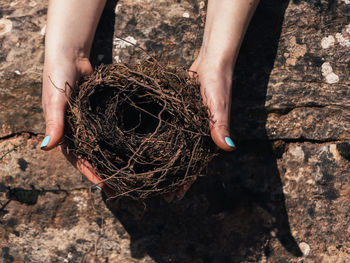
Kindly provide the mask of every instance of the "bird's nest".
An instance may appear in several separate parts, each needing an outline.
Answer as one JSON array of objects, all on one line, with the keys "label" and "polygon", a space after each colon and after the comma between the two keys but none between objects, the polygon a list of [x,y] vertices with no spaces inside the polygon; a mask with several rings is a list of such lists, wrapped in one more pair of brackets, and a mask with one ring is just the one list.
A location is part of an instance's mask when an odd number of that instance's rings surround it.
[{"label": "bird's nest", "polygon": [[115,190],[115,196],[127,196],[139,199],[143,199],[153,195],[165,194],[173,191],[202,174],[207,165],[215,155],[215,148],[210,138],[208,110],[201,102],[199,86],[196,80],[189,78],[185,69],[165,67],[155,61],[147,61],[141,64],[127,65],[121,63],[97,68],[94,74],[83,80],[78,89],[73,89],[67,114],[67,144],[76,156],[88,160],[94,168],[96,173],[111,189]]}]

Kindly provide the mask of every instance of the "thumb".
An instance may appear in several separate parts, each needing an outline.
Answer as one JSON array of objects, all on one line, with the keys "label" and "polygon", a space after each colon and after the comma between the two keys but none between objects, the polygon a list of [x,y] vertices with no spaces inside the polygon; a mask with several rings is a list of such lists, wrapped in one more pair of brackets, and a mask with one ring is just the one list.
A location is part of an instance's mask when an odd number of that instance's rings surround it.
[{"label": "thumb", "polygon": [[58,98],[48,101],[44,106],[46,126],[45,138],[43,140],[40,146],[41,150],[50,150],[55,147],[61,142],[63,141],[64,131],[64,122],[66,103],[66,99],[63,94],[58,94]]},{"label": "thumb", "polygon": [[[47,63],[44,68],[43,77],[42,102],[46,125],[45,137],[39,147],[43,150],[50,150],[55,147],[61,142],[63,141],[64,132],[65,112],[67,104],[67,99],[71,93],[69,87],[73,85],[78,77],[78,75],[75,64],[71,63]],[[66,86],[67,82],[70,86]]]},{"label": "thumb", "polygon": [[[40,148],[43,150],[50,150],[58,145],[63,139],[64,134],[65,112],[67,104],[67,98],[70,94],[70,90],[69,87],[74,85],[79,76],[92,73],[92,68],[88,59],[81,59],[75,63],[66,63],[55,65],[52,71],[48,70],[54,66],[44,68],[43,80],[42,101],[46,124],[46,128],[45,137],[41,144]],[[67,90],[67,83],[69,83]],[[52,80],[50,76],[53,76]]]},{"label": "thumb", "polygon": [[233,141],[230,136],[229,125],[229,120],[223,120],[217,119],[212,121],[210,128],[211,132],[211,136],[214,142],[217,146],[223,150],[227,151],[231,151],[235,149],[236,147]]},{"label": "thumb", "polygon": [[213,92],[209,98],[207,105],[209,109],[210,115],[210,126],[211,136],[214,142],[217,146],[223,150],[228,151],[233,151],[236,147],[233,141],[230,136],[230,116],[231,100],[230,91],[227,97],[226,93],[217,92]]},{"label": "thumb", "polygon": [[200,90],[202,99],[204,104],[208,107],[208,111],[210,116],[210,126],[211,136],[214,142],[217,146],[223,150],[228,151],[233,151],[236,147],[234,143],[230,137],[230,123],[231,97],[232,83],[231,78],[232,72],[230,72],[221,76],[212,75],[210,70],[205,70],[203,74],[199,74],[198,77],[200,84]]}]

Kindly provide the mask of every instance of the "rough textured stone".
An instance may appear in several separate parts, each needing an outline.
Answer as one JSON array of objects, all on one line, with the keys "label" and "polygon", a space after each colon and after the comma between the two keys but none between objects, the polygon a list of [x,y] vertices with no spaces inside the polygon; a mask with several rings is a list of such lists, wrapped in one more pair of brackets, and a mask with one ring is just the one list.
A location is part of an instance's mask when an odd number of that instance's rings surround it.
[{"label": "rough textured stone", "polygon": [[[58,150],[47,153],[39,151],[38,146],[43,137],[44,125],[40,104],[40,94],[45,18],[47,1],[0,0],[0,196],[0,262],[201,262],[205,263],[238,262],[350,262],[349,218],[350,122],[349,56],[350,44],[350,5],[348,1],[336,0],[332,1],[270,0],[262,1],[249,28],[236,66],[232,113],[232,129],[238,149],[235,153],[221,154],[208,169],[208,176],[199,178],[182,201],[169,204],[160,199],[152,199],[143,204],[128,200],[108,200],[98,192],[64,160]],[[94,64],[137,60],[152,55],[167,63],[189,67],[200,46],[206,7],[205,1],[146,0],[136,1],[109,1],[95,39],[91,60]],[[145,50],[148,54],[131,44],[133,43]]]},{"label": "rough textured stone", "polygon": [[12,29],[7,33],[0,36],[0,44],[1,48],[0,63],[0,137],[23,131],[38,133],[42,132],[44,128],[44,124],[42,116],[40,92],[41,88],[41,79],[42,65],[44,57],[43,37],[42,30],[45,27],[46,1],[1,1],[0,16],[12,22]]}]

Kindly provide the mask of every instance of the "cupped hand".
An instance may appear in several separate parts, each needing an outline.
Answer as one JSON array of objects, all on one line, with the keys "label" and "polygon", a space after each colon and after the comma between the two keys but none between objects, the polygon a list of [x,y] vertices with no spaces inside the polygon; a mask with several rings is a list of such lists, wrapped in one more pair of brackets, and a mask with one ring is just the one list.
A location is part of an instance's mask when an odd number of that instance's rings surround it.
[{"label": "cupped hand", "polygon": [[64,143],[64,134],[65,112],[68,104],[67,101],[69,99],[71,92],[70,88],[75,86],[80,77],[91,74],[93,70],[88,58],[80,57],[77,58],[73,56],[73,58],[57,59],[54,61],[47,60],[44,66],[42,96],[42,103],[46,125],[45,137],[41,144],[41,149],[46,151],[50,150],[59,145],[62,152],[67,159],[75,167],[90,181],[108,194],[111,194],[111,190],[106,187],[104,183],[100,183],[101,179],[96,175],[92,166],[86,160],[76,157],[73,153],[69,151]]},{"label": "cupped hand", "polygon": [[41,145],[41,149],[46,150],[50,150],[55,147],[61,142],[63,141],[64,131],[64,121],[67,102],[71,92],[71,87],[74,87],[79,78],[84,75],[88,75],[92,73],[92,68],[88,58],[76,58],[74,59],[63,59],[59,61],[45,62],[43,77],[42,100],[42,104],[45,118],[46,126],[45,138]]},{"label": "cupped hand", "polygon": [[236,147],[231,138],[230,131],[230,119],[232,82],[233,68],[230,63],[221,63],[218,61],[207,61],[206,57],[199,56],[195,61],[191,67],[189,73],[191,77],[197,78],[200,84],[200,90],[203,102],[208,108],[209,112],[211,137],[216,145],[223,150],[228,151],[233,151]]},{"label": "cupped hand", "polygon": [[[223,150],[228,151],[233,151],[236,147],[230,136],[230,117],[231,99],[232,79],[233,69],[231,65],[232,64],[218,63],[218,59],[211,62],[207,60],[207,58],[200,55],[191,66],[189,72],[189,76],[192,78],[197,78],[200,84],[200,90],[203,102],[208,108],[210,116],[210,126],[211,136],[216,145]],[[175,197],[181,200],[184,196],[195,180],[194,180],[180,187],[176,192],[167,194],[163,197],[170,203]]]}]

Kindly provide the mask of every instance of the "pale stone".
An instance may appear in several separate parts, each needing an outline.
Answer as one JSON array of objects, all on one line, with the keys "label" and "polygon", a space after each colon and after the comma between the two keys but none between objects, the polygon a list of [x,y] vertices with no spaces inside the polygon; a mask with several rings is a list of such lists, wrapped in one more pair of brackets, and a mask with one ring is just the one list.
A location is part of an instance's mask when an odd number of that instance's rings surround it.
[{"label": "pale stone", "polygon": [[12,21],[8,19],[0,19],[0,36],[4,35],[10,32],[11,32],[12,28]]},{"label": "pale stone", "polygon": [[40,34],[43,36],[45,36],[46,32],[46,23],[42,29],[41,28]]},{"label": "pale stone", "polygon": [[350,40],[346,39],[341,33],[336,33],[336,35],[335,36],[337,40],[341,46],[350,47]]},{"label": "pale stone", "polygon": [[137,43],[136,39],[131,36],[129,36],[124,39],[119,38],[115,38],[113,44],[115,48],[116,49],[125,48],[129,46],[135,45]]},{"label": "pale stone", "polygon": [[322,48],[326,49],[332,46],[334,46],[335,42],[335,38],[331,35],[327,36],[329,37],[325,37],[321,40],[321,44]]},{"label": "pale stone", "polygon": [[321,68],[322,70],[322,75],[325,77],[331,73],[333,72],[333,70],[329,62],[324,62],[326,63],[323,63]]},{"label": "pale stone", "polygon": [[327,83],[332,84],[339,82],[339,76],[333,72],[329,74],[326,76],[326,79]]},{"label": "pale stone", "polygon": [[189,18],[190,17],[188,12],[185,12],[185,14],[184,12],[182,16],[185,18]]},{"label": "pale stone", "polygon": [[350,25],[349,23],[346,27],[346,31],[350,36]]},{"label": "pale stone", "polygon": [[302,241],[299,245],[299,247],[302,252],[304,256],[308,256],[310,252],[310,247],[307,243],[303,242]]}]

